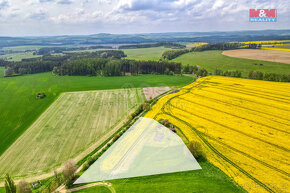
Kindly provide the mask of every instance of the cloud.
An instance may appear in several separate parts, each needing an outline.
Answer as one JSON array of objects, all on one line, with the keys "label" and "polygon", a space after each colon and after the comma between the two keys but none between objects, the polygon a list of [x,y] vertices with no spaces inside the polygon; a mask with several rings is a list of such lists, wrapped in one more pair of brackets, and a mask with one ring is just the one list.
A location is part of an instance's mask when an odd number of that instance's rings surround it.
[{"label": "cloud", "polygon": [[39,0],[39,3],[54,2],[54,0]]},{"label": "cloud", "polygon": [[72,4],[72,1],[70,0],[58,0],[57,3],[58,4],[67,5]]},{"label": "cloud", "polygon": [[41,11],[39,12],[33,13],[28,15],[29,20],[30,19],[39,20],[45,20],[47,17],[46,13]]},{"label": "cloud", "polygon": [[0,0],[0,10],[8,7],[9,5],[8,1],[6,0]]},{"label": "cloud", "polygon": [[178,2],[178,0],[150,0],[152,1],[144,0],[120,0],[116,8],[117,9],[121,11],[132,11],[149,10],[153,10],[158,11],[169,10],[173,8],[174,3]]},{"label": "cloud", "polygon": [[[59,30],[59,33],[71,33],[71,30],[66,31],[66,26],[70,26],[70,29],[76,29],[74,33],[77,33],[80,25],[85,32],[86,29],[98,32],[111,32],[115,33],[122,32],[147,32],[170,31],[199,31],[248,29],[261,28],[284,28],[289,25],[290,11],[289,13],[290,5],[284,0],[269,1],[263,0],[161,0],[24,0],[0,0],[0,29],[12,29],[8,26],[20,24],[25,28],[26,19],[30,22],[36,22],[26,31],[37,31],[39,25],[41,24],[53,27]],[[274,8],[278,9],[278,22],[272,24],[266,23],[262,23],[254,25],[249,23],[248,18],[250,8]],[[20,33],[22,31],[14,29]],[[0,34],[5,32],[0,31]]]}]

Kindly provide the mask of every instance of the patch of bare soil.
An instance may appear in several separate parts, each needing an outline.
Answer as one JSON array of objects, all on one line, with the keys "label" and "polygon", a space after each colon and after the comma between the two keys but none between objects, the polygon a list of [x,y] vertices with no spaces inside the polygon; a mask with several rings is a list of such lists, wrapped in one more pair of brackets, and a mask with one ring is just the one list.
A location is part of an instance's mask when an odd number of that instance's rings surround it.
[{"label": "patch of bare soil", "polygon": [[231,50],[223,51],[222,54],[227,56],[240,58],[244,58],[251,59],[268,61],[284,63],[290,64],[290,52],[286,51],[270,50],[251,49],[239,49],[237,50]]},{"label": "patch of bare soil", "polygon": [[146,87],[148,88],[143,88],[143,91],[147,100],[149,100],[156,97],[157,96],[171,89],[169,88],[171,87]]}]

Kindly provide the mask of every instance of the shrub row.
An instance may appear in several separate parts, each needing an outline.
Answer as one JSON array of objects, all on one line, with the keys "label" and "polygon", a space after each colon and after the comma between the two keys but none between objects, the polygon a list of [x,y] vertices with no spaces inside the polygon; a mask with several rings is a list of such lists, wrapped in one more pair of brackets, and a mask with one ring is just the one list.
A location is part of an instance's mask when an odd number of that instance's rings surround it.
[{"label": "shrub row", "polygon": [[250,73],[249,71],[248,77],[249,79],[264,80],[268,81],[285,82],[290,82],[290,74],[286,75],[286,74],[267,73],[265,73],[258,71],[251,71]]},{"label": "shrub row", "polygon": [[219,69],[216,69],[214,73],[214,75],[226,76],[233,77],[240,77],[242,76],[242,72],[237,70],[231,70],[233,71],[227,70],[228,71],[223,71]]}]

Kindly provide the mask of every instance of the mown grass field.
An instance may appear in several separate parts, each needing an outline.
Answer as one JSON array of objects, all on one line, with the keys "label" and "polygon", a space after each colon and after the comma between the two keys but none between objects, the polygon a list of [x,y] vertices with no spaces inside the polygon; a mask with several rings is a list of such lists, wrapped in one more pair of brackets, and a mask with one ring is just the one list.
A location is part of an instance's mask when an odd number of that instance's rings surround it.
[{"label": "mown grass field", "polygon": [[290,107],[290,84],[273,82],[224,77],[209,76],[200,79],[196,82],[184,87],[180,92],[168,95],[160,99],[153,108],[146,116],[157,120],[162,119],[167,119],[172,123],[180,128],[188,140],[194,140],[198,141],[203,145],[204,151],[208,160],[219,168],[245,189],[250,192],[288,192],[290,184],[290,168],[289,164],[290,158],[289,131],[290,121],[289,117]]},{"label": "mown grass field", "polygon": [[82,192],[91,193],[97,193],[95,192],[100,193],[111,193],[111,192],[107,187],[103,186],[97,186],[93,187],[81,190],[75,191],[73,192],[76,193],[84,193]]},{"label": "mown grass field", "polygon": [[[7,173],[13,176],[28,176],[45,173],[61,166],[67,160],[71,158],[75,158],[96,142],[100,144],[115,132],[113,129],[116,124],[126,118],[130,112],[140,104],[146,100],[142,88],[137,89],[121,89],[97,91],[71,92],[61,94],[57,100],[20,136],[0,157],[0,173],[2,178]],[[15,159],[18,157],[22,159]]]},{"label": "mown grass field", "polygon": [[19,53],[15,53],[11,54],[0,55],[0,58],[10,61],[21,61],[22,59],[33,58],[37,58],[42,56],[38,55],[33,55],[33,52],[23,52]]},{"label": "mown grass field", "polygon": [[[178,192],[182,193],[197,192],[209,192],[213,193],[228,192],[236,192],[234,193],[244,192],[244,190],[235,184],[231,179],[218,169],[209,163],[210,162],[200,162],[201,170],[173,173],[157,175],[132,178],[108,181],[113,184],[113,187],[117,193],[125,193],[129,192],[142,193],[140,192],[149,193],[167,193]],[[111,192],[103,187],[97,186],[77,191],[79,193],[104,192]]]},{"label": "mown grass field", "polygon": [[[253,70],[256,70],[264,72],[284,74],[290,74],[290,68],[289,64],[279,63],[266,61],[246,59],[229,57],[229,56],[222,55],[222,51],[204,51],[202,52],[193,52],[182,55],[173,60],[175,62],[180,62],[184,65],[197,65],[208,70],[210,72],[214,72],[217,68],[225,71],[228,70],[238,70],[243,72],[243,76],[248,76],[248,73]],[[259,65],[262,63],[264,65]]]},{"label": "mown grass field", "polygon": [[[36,120],[44,110],[48,108],[51,103],[63,92],[78,91],[115,89],[119,88],[138,87],[167,86],[179,86],[187,84],[191,82],[193,78],[182,76],[148,75],[116,77],[95,77],[73,76],[55,76],[50,73],[41,73],[30,75],[5,78],[1,77],[0,80],[0,129],[0,139],[1,143],[0,150],[0,155]],[[36,99],[36,94],[39,92],[44,92],[47,96],[43,99]]]},{"label": "mown grass field", "polygon": [[129,59],[144,60],[159,60],[161,57],[163,52],[167,50],[169,50],[172,48],[158,47],[151,47],[153,48],[148,48],[130,49],[123,49],[124,53],[128,56],[125,58]]},{"label": "mown grass field", "polygon": [[4,75],[4,67],[0,67],[0,77],[1,79]]}]

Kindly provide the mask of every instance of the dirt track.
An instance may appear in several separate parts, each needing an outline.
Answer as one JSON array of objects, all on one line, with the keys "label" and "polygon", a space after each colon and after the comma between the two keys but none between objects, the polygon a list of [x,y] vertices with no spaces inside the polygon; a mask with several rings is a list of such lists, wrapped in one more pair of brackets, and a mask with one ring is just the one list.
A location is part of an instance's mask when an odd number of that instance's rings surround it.
[{"label": "dirt track", "polygon": [[268,61],[284,63],[290,64],[290,52],[285,51],[269,50],[250,49],[239,49],[237,50],[233,50],[223,51],[222,54],[227,56],[240,58],[244,58],[251,59]]}]

